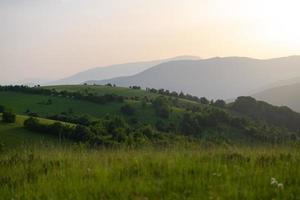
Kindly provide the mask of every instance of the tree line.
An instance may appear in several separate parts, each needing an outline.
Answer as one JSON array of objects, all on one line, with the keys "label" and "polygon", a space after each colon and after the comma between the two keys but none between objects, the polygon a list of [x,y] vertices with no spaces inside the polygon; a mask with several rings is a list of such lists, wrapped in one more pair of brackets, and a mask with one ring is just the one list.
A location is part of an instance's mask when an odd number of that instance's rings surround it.
[{"label": "tree line", "polygon": [[45,124],[41,122],[36,118],[31,117],[27,119],[24,123],[24,127],[29,130],[34,131],[40,132],[58,137],[62,140],[67,139],[77,142],[87,143],[94,146],[94,145],[115,146],[121,145],[132,146],[136,146],[145,144],[149,143],[154,144],[167,144],[172,136],[167,134],[162,134],[155,130],[152,126],[140,124],[136,126],[129,125],[125,120],[120,117],[113,117],[107,116],[103,119],[99,120],[88,126],[80,125],[81,124],[74,125],[70,125],[59,122],[56,122],[52,124]]},{"label": "tree line", "polygon": [[287,128],[288,130],[293,131],[299,132],[300,130],[300,114],[296,112],[285,106],[277,107],[279,106],[274,106],[265,102],[255,100],[254,98],[250,97],[238,97],[234,103],[230,105],[230,109],[235,111],[246,115],[258,121],[263,121],[269,124],[270,125]]},{"label": "tree line", "polygon": [[25,86],[21,85],[22,86],[15,85],[17,86],[0,86],[0,91],[4,91],[21,92],[31,94],[36,94],[49,96],[53,96],[69,98],[78,100],[82,100],[100,104],[103,104],[113,102],[123,102],[125,97],[114,94],[105,94],[101,96],[96,94],[90,93],[86,94],[86,95],[79,92],[60,91],[58,91],[54,89],[48,89],[37,87],[32,88],[32,87]]},{"label": "tree line", "polygon": [[195,113],[189,112],[184,114],[180,123],[180,129],[183,134],[187,135],[196,136],[201,138],[206,131],[206,130],[213,129],[217,132],[221,132],[227,129],[225,127],[230,128],[230,131],[237,131],[241,134],[243,134],[247,137],[261,142],[280,143],[293,140],[299,140],[300,138],[299,133],[287,130],[283,127],[279,127],[268,124],[262,121],[253,121],[251,118],[230,115],[225,111],[220,109],[214,108],[205,108],[206,112],[199,112]]}]

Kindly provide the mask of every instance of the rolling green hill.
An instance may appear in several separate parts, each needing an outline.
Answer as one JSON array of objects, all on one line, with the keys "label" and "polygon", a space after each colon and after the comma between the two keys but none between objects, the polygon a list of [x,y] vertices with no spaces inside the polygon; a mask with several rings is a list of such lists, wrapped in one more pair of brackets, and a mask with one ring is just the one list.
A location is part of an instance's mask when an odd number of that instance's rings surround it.
[{"label": "rolling green hill", "polygon": [[[107,143],[107,138],[110,142],[124,143],[140,142],[146,140],[152,141],[158,138],[165,141],[173,137],[180,135],[212,142],[222,143],[243,142],[249,143],[266,142],[276,143],[298,138],[297,125],[290,127],[290,123],[279,124],[274,120],[261,120],[267,119],[269,114],[277,116],[276,120],[281,118],[289,122],[289,116],[297,116],[292,111],[287,115],[279,109],[264,104],[268,111],[262,116],[252,116],[240,109],[232,109],[232,105],[216,104],[204,99],[186,95],[174,95],[166,91],[155,92],[138,89],[121,88],[109,86],[97,86],[79,85],[77,86],[62,86],[29,88],[17,86],[7,87],[1,87],[0,94],[0,105],[10,108],[20,115],[27,115],[36,117],[49,118],[61,121],[74,123],[85,127],[78,126],[73,130],[67,128],[66,137],[78,141],[82,140],[99,144]],[[56,135],[60,128],[65,130],[64,126],[42,127],[35,120],[27,129],[45,132]],[[261,105],[255,102],[246,109],[256,109]],[[85,114],[88,118],[82,119]]]},{"label": "rolling green hill", "polygon": [[[65,86],[48,86],[43,88],[51,90],[54,89],[59,92],[65,91],[72,92],[78,92],[84,95],[92,94],[98,96],[109,94],[119,95],[125,97],[125,103],[116,102],[112,102],[105,104],[99,104],[86,101],[54,96],[49,96],[34,94],[30,94],[11,91],[0,91],[0,105],[3,105],[8,108],[12,108],[17,114],[26,114],[26,111],[30,111],[31,113],[35,113],[42,117],[46,117],[57,114],[71,112],[76,115],[82,115],[86,114],[97,119],[98,118],[103,118],[106,114],[115,115],[120,115],[120,108],[126,103],[131,105],[136,110],[134,117],[145,123],[155,124],[157,120],[157,117],[154,110],[148,102],[144,107],[141,102],[145,97],[150,101],[161,95],[142,90],[117,87],[101,86],[75,85],[67,85]],[[185,107],[206,107],[190,100],[178,98],[178,104]],[[179,117],[183,111],[182,108],[176,108],[174,107],[168,120],[175,123],[178,121]],[[52,101],[51,105],[46,105],[49,99]],[[130,119],[133,116],[126,116],[125,114],[124,118]]]},{"label": "rolling green hill", "polygon": [[[5,107],[13,109],[16,113],[21,114],[25,114],[28,109],[30,112],[37,113],[40,117],[45,117],[57,114],[64,112],[66,113],[71,112],[77,115],[82,115],[87,114],[95,118],[101,118],[108,114],[113,115],[120,115],[120,107],[125,103],[118,103],[114,102],[103,105],[85,101],[64,98],[62,97],[50,97],[41,95],[27,94],[22,93],[18,92],[0,92],[0,105],[4,105]],[[153,109],[149,105],[140,110],[142,106],[139,101],[127,100],[127,102],[135,108],[137,112],[136,111],[135,117],[144,122],[151,123],[155,123],[155,114]],[[177,113],[181,111],[175,108],[171,118],[175,120],[177,116]],[[49,98],[53,103],[50,105],[45,105]]]}]

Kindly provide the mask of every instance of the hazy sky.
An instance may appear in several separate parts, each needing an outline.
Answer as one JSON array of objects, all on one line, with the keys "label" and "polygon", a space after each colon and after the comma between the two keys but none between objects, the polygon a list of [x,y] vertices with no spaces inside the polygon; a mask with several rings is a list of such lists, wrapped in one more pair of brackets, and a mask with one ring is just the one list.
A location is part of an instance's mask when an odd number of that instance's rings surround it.
[{"label": "hazy sky", "polygon": [[275,57],[300,54],[300,28],[299,24],[300,14],[300,2],[296,0],[286,0],[282,1],[270,0],[0,0],[0,84],[30,78],[54,79],[59,78],[93,67],[132,61],[149,60],[184,55],[196,55],[204,58],[218,56],[245,56],[261,58]]}]

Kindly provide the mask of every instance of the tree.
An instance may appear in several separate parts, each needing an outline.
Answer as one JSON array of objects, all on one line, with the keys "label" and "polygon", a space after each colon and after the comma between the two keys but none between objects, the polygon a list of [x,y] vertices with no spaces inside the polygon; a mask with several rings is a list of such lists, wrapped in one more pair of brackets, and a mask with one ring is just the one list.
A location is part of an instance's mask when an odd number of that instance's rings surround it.
[{"label": "tree", "polygon": [[94,135],[88,127],[80,125],[77,125],[74,132],[74,139],[78,141],[86,142],[92,138],[93,138]]},{"label": "tree", "polygon": [[169,116],[170,111],[170,107],[168,101],[165,97],[161,96],[159,97],[158,97],[153,101],[153,105],[156,113],[159,117],[166,118],[170,117]]},{"label": "tree", "polygon": [[227,103],[223,100],[216,100],[213,104],[214,106],[222,108],[225,108],[226,104]]},{"label": "tree", "polygon": [[205,105],[209,104],[209,99],[208,101],[205,97],[201,97],[200,99],[200,103],[205,104]]},{"label": "tree", "polygon": [[16,115],[11,111],[4,111],[2,117],[2,121],[8,123],[14,123],[16,120]]}]

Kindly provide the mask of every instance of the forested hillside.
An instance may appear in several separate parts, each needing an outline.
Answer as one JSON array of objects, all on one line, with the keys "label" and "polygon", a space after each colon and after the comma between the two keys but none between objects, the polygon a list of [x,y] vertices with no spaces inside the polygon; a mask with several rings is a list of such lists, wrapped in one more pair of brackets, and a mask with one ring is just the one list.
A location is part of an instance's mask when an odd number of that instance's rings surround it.
[{"label": "forested hillside", "polygon": [[[77,142],[82,142],[94,145],[103,145],[107,146],[124,145],[136,146],[148,144],[164,145],[186,140],[193,139],[215,143],[280,143],[299,139],[299,114],[287,108],[275,107],[263,102],[259,102],[249,97],[240,97],[232,104],[226,105],[224,100],[211,101],[203,97],[199,98],[188,94],[172,92],[167,90],[162,90],[151,89],[143,90],[138,86],[133,86],[129,88],[119,88],[112,85],[102,86],[93,86],[84,85],[76,86],[37,87],[33,88],[22,86],[1,86],[0,91],[0,104],[3,112],[7,110],[31,117],[24,122],[25,129]],[[38,117],[57,120],[51,124],[42,122]],[[22,98],[22,103],[18,100]]]}]

